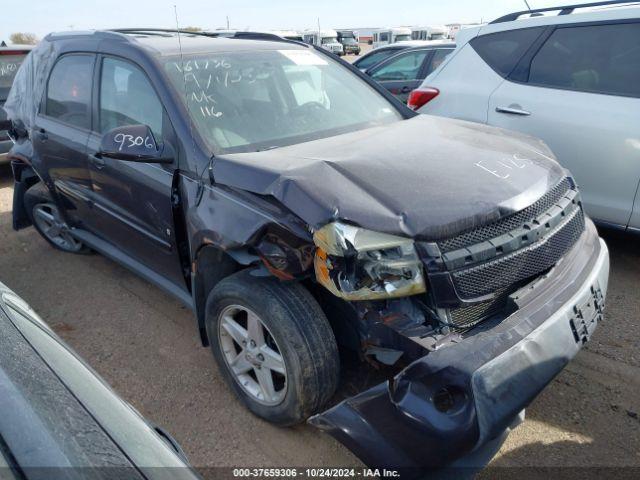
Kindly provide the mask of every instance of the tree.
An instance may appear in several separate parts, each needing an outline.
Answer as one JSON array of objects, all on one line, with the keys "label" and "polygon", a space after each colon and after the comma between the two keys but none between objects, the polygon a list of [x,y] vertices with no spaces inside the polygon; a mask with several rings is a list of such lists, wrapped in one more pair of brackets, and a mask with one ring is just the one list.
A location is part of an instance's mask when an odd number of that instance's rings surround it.
[{"label": "tree", "polygon": [[21,32],[16,33],[12,33],[9,38],[12,43],[16,44],[20,44],[35,45],[38,41],[38,40],[35,34],[31,33]]}]

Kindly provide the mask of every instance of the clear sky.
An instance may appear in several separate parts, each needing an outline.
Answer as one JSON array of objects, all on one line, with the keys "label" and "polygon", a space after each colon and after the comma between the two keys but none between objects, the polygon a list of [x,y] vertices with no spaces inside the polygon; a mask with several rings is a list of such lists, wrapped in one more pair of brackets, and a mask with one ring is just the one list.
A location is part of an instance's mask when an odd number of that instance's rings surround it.
[{"label": "clear sky", "polygon": [[[524,0],[403,0],[399,2],[392,0],[210,0],[28,0],[17,2],[3,0],[8,8],[2,8],[0,27],[0,40],[5,39],[13,32],[31,32],[41,37],[52,31],[75,29],[92,29],[122,27],[175,27],[173,4],[177,6],[180,26],[197,26],[208,30],[225,26],[228,15],[231,28],[242,29],[299,29],[316,28],[319,17],[322,28],[382,27],[387,26],[489,21],[505,13],[525,9]],[[532,8],[564,4],[562,0],[528,0]]]}]

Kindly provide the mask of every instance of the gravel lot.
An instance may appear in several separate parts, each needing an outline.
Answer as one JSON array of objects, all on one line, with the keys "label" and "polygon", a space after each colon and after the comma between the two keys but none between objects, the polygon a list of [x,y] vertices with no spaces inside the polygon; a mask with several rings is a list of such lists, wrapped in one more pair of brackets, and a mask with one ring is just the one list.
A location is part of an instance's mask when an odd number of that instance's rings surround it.
[{"label": "gravel lot", "polygon": [[[51,249],[32,228],[15,233],[11,228],[12,182],[9,167],[0,166],[0,280],[16,291],[127,400],[143,414],[172,433],[181,444],[195,467],[220,466],[260,466],[359,465],[359,461],[337,442],[307,426],[285,429],[276,428],[254,417],[238,403],[224,384],[208,349],[200,347],[192,313],[163,292],[100,255],[70,255]],[[588,346],[540,396],[527,411],[527,421],[515,430],[493,462],[495,466],[640,466],[640,300],[638,293],[640,274],[640,251],[637,237],[604,233],[612,254],[612,269],[606,317]],[[342,384],[342,394],[349,394],[348,387]]]}]

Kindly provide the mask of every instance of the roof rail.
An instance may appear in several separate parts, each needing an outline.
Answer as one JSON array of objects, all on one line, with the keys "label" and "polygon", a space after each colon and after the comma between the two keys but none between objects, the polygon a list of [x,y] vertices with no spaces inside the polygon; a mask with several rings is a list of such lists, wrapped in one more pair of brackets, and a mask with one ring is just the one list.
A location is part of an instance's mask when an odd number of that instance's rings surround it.
[{"label": "roof rail", "polygon": [[242,31],[238,31],[230,38],[241,39],[260,40],[275,41],[295,44],[307,46],[309,45],[305,43],[295,40],[289,39],[270,33],[260,32]]},{"label": "roof rail", "polygon": [[573,13],[574,10],[580,8],[614,5],[631,4],[635,4],[640,3],[626,0],[611,0],[609,1],[602,1],[598,2],[560,6],[526,10],[512,13],[499,18],[489,23],[492,24],[502,23],[516,20],[523,15],[530,14],[533,16],[538,16],[545,12],[556,11],[560,11],[559,15],[567,15]]},{"label": "roof rail", "polygon": [[276,41],[280,42],[307,45],[305,43],[284,38],[274,34],[262,32],[242,31],[237,31],[231,35],[225,32],[207,31],[198,31],[171,29],[150,28],[125,28],[121,29],[111,29],[108,31],[126,34],[143,34],[160,36],[171,33],[175,34],[194,35],[202,36],[212,38],[227,38],[255,40]]},{"label": "roof rail", "polygon": [[151,28],[120,28],[118,29],[108,29],[108,31],[125,34],[146,34],[153,35],[162,36],[162,34],[172,33],[176,34],[178,33],[188,35],[196,35],[210,37],[216,37],[220,35],[218,34],[201,31],[197,31],[173,29]]}]

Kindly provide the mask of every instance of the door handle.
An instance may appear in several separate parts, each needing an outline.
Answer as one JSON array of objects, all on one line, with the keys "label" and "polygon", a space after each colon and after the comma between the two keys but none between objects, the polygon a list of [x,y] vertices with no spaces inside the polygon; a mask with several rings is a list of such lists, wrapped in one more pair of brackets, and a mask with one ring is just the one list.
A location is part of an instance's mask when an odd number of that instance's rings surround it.
[{"label": "door handle", "polygon": [[46,141],[48,139],[48,135],[45,130],[41,128],[37,133],[38,138],[42,141]]},{"label": "door handle", "polygon": [[402,86],[401,93],[409,93],[411,90],[411,88],[407,86],[404,86],[403,88]]},{"label": "door handle", "polygon": [[496,112],[514,115],[527,116],[531,115],[531,112],[525,110],[520,108],[513,107],[509,106],[511,107],[496,107]]},{"label": "door handle", "polygon": [[93,154],[88,156],[91,163],[95,166],[96,169],[100,169],[104,168],[105,164],[105,160],[98,154]]}]

